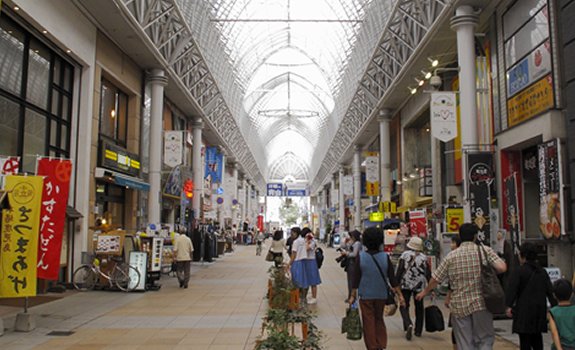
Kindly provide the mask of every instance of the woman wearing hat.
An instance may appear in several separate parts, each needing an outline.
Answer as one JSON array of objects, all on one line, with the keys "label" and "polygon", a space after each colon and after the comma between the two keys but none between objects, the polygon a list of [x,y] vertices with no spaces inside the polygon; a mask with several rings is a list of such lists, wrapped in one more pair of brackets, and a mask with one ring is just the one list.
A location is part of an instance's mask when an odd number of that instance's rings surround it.
[{"label": "woman wearing hat", "polygon": [[424,290],[431,276],[431,271],[426,255],[422,253],[423,249],[423,243],[421,238],[413,236],[407,244],[407,250],[401,254],[398,265],[397,275],[405,301],[405,306],[400,308],[406,339],[411,340],[413,332],[413,324],[410,317],[409,310],[411,296],[413,296],[415,307],[415,335],[419,337],[422,333],[424,317],[424,309],[423,300],[417,301],[415,298],[416,294]]}]

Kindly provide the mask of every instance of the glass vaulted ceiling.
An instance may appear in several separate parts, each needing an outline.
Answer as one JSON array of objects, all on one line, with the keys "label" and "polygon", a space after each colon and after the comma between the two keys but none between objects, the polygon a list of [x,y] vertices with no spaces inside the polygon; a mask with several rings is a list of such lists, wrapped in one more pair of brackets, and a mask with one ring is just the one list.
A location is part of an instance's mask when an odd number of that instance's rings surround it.
[{"label": "glass vaulted ceiling", "polygon": [[353,93],[357,88],[357,78],[362,72],[379,38],[392,1],[381,0],[179,0],[180,9],[190,18],[190,23],[205,56],[240,127],[268,182],[290,180],[304,183],[312,180],[328,147]]}]

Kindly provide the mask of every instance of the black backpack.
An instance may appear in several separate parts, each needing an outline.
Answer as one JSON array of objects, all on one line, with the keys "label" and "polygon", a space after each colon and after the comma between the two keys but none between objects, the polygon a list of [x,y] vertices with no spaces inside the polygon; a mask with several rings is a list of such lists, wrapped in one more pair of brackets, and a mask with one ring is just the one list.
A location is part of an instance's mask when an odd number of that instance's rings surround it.
[{"label": "black backpack", "polygon": [[315,255],[318,268],[318,269],[321,268],[322,265],[324,260],[324,253],[322,249],[318,247],[315,251]]}]

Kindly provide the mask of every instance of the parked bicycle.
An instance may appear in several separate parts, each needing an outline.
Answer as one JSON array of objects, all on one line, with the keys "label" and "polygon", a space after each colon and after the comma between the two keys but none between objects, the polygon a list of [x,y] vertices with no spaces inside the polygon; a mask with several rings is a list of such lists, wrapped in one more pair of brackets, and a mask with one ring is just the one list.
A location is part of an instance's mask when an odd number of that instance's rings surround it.
[{"label": "parked bicycle", "polygon": [[76,289],[81,291],[92,290],[96,285],[100,279],[100,277],[104,277],[108,282],[110,287],[116,287],[121,290],[127,292],[132,291],[139,285],[140,279],[140,272],[132,266],[123,261],[121,257],[116,257],[114,256],[109,259],[114,263],[109,274],[107,274],[101,270],[99,259],[95,258],[91,264],[85,264],[79,267],[74,271],[73,278],[73,284]]}]

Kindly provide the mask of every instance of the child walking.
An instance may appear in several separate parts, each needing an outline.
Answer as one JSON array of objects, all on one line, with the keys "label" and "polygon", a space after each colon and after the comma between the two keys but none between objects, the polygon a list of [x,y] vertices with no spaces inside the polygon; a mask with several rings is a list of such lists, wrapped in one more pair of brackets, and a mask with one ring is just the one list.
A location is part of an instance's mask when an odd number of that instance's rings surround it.
[{"label": "child walking", "polygon": [[552,349],[557,350],[575,350],[575,305],[572,305],[570,301],[573,293],[573,287],[567,279],[560,279],[555,282],[553,286],[553,291],[558,303],[558,305],[552,308],[549,313],[549,324],[552,335],[553,342]]}]

